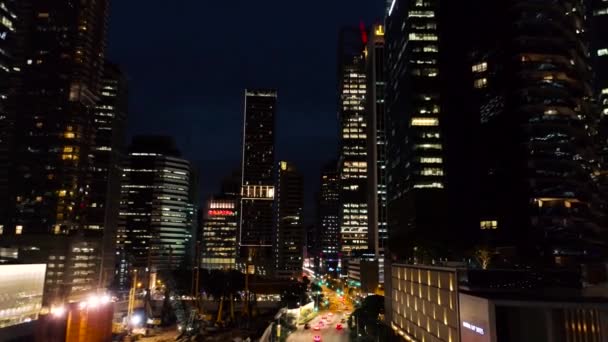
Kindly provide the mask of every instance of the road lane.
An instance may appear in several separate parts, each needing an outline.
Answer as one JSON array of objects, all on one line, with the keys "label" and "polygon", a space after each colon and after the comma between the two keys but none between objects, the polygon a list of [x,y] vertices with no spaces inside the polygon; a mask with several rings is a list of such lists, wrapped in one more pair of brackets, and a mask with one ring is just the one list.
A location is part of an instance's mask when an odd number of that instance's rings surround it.
[{"label": "road lane", "polygon": [[[299,326],[297,331],[293,333],[288,337],[287,342],[312,342],[315,336],[320,336],[322,342],[349,342],[349,335],[348,328],[346,323],[342,323],[343,329],[338,331],[335,326],[340,322],[343,317],[346,321],[346,318],[342,312],[331,312],[334,314],[329,316],[329,312],[322,312],[310,322],[310,329],[304,329],[303,326]],[[323,326],[317,332],[314,328],[321,322],[323,322]],[[323,316],[327,317],[324,320]]]}]

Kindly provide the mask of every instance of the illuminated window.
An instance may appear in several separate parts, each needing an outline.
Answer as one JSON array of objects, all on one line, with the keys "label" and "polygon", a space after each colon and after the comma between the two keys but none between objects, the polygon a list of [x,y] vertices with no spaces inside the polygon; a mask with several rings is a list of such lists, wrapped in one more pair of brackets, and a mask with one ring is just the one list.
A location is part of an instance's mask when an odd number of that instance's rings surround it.
[{"label": "illuminated window", "polygon": [[0,225],[0,235],[2,235],[4,231],[4,226],[2,225]]},{"label": "illuminated window", "polygon": [[436,41],[439,39],[438,38],[436,34],[428,33],[410,33],[409,36],[409,40],[416,41]]},{"label": "illuminated window", "polygon": [[437,45],[427,45],[423,47],[423,52],[438,52],[439,50]]},{"label": "illuminated window", "polygon": [[59,193],[59,197],[65,197],[67,195],[67,191],[65,190],[60,190]]},{"label": "illuminated window", "polygon": [[424,176],[443,176],[443,170],[440,168],[425,168],[421,170],[420,174]]},{"label": "illuminated window", "polygon": [[474,87],[479,89],[481,88],[485,88],[487,86],[487,82],[488,83],[486,78],[480,78],[482,79],[478,79],[474,80]]},{"label": "illuminated window", "polygon": [[408,13],[408,17],[425,17],[430,18],[435,16],[434,11],[421,11],[415,10],[413,11],[409,11]]},{"label": "illuminated window", "polygon": [[23,231],[23,226],[21,225],[17,225],[15,229],[15,234],[17,235],[21,235]]},{"label": "illuminated window", "polygon": [[608,49],[604,48],[602,49],[597,50],[597,55],[599,56],[603,56],[608,55]]},{"label": "illuminated window", "polygon": [[64,134],[64,138],[69,139],[74,139],[75,137],[75,133],[71,132],[65,132]]},{"label": "illuminated window", "polygon": [[411,121],[411,126],[438,126],[439,124],[439,119],[437,118],[412,118]]},{"label": "illuminated window", "polygon": [[476,73],[483,72],[487,71],[487,63],[485,62],[481,62],[483,63],[479,63],[472,66],[472,71]]},{"label": "illuminated window", "polygon": [[420,163],[427,164],[441,164],[442,162],[442,158],[434,157],[421,157],[420,159]]},{"label": "illuminated window", "polygon": [[494,220],[482,220],[484,221],[480,221],[480,228],[483,230],[494,230],[498,228],[498,221]]},{"label": "illuminated window", "polygon": [[421,149],[425,150],[434,149],[440,150],[442,149],[442,145],[440,144],[416,144],[415,146],[414,144],[414,149]]}]

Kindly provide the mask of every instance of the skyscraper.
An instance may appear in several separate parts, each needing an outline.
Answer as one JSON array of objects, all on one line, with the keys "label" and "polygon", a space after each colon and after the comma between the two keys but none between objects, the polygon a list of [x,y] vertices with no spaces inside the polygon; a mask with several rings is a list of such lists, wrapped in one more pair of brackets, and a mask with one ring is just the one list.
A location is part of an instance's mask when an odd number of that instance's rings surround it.
[{"label": "skyscraper", "polygon": [[[599,0],[593,0],[590,7],[591,13],[591,26],[590,24],[592,65],[594,73],[594,86],[595,96],[600,112],[598,135],[598,149],[600,161],[600,173],[598,177],[598,181],[600,185],[600,194],[602,194],[602,202],[603,207],[601,211],[604,213],[608,212],[608,2]],[[604,214],[604,219],[603,224],[608,226],[608,214]]]},{"label": "skyscraper", "polygon": [[[433,236],[445,224],[441,221],[444,217],[442,198],[445,186],[444,155],[444,147],[442,127],[443,113],[439,75],[440,39],[438,29],[438,1],[411,1],[397,0],[392,3],[386,22],[387,42],[387,70],[386,103],[387,117],[386,128],[388,143],[387,160],[388,213],[390,234],[393,241],[411,241],[414,236],[418,246],[401,246],[400,251],[402,255],[413,254],[413,248],[431,248]],[[407,235],[412,237],[408,240],[402,240]]]},{"label": "skyscraper", "polygon": [[111,63],[106,62],[101,83],[100,99],[97,104],[93,124],[96,132],[95,137],[95,144],[92,152],[93,158],[93,167],[91,172],[90,195],[85,229],[104,231],[103,269],[103,277],[105,281],[112,280],[115,268],[115,248],[120,200],[120,186],[123,164],[126,158],[126,123],[128,107],[128,87],[126,78],[118,66]]},{"label": "skyscraper", "polygon": [[[520,263],[536,265],[558,265],[569,267],[602,262],[606,256],[605,227],[598,226],[598,192],[594,179],[598,170],[598,158],[595,152],[595,140],[599,115],[593,104],[592,79],[585,22],[585,7],[582,1],[570,0],[547,3],[521,0],[499,6],[493,6],[487,14],[492,20],[483,21],[485,34],[471,64],[471,71],[475,78],[472,84],[477,93],[484,146],[482,155],[485,191],[481,199],[483,206],[480,228],[495,247],[516,247],[517,254],[505,253],[506,257]],[[605,278],[605,270],[603,266],[598,269],[587,269],[587,276]]]},{"label": "skyscraper", "polygon": [[292,163],[284,161],[279,162],[277,187],[276,190],[276,211],[277,211],[274,243],[275,267],[275,276],[282,278],[296,278],[301,274],[303,264],[305,233],[303,223],[303,206],[304,202],[303,177]]},{"label": "skyscraper", "polygon": [[339,174],[337,170],[337,163],[334,160],[325,166],[321,173],[321,182],[318,200],[318,225],[320,232],[321,266],[325,272],[339,272],[340,258],[340,186]]},{"label": "skyscraper", "polygon": [[338,56],[339,60],[338,75],[340,142],[340,157],[339,164],[341,205],[340,210],[340,236],[341,252],[347,256],[358,250],[365,250],[369,249],[368,222],[367,186],[367,126],[368,122],[365,109],[366,81],[364,53],[364,47],[367,42],[367,32],[363,26],[361,30],[353,28],[346,28],[341,31],[340,36]]},{"label": "skyscraper", "polygon": [[16,97],[15,145],[12,180],[15,205],[14,224],[7,228],[13,232],[18,225],[24,233],[49,234],[67,234],[75,230],[87,228],[85,213],[90,193],[90,174],[95,133],[93,122],[96,103],[99,99],[99,88],[104,65],[105,38],[107,23],[107,1],[101,0],[77,3],[34,0],[24,0],[18,18],[24,22],[24,32],[18,33],[23,41],[23,60],[19,61],[20,74]]},{"label": "skyscraper", "polygon": [[[95,107],[99,97],[99,87],[104,65],[105,40],[108,6],[105,0],[82,2],[51,2],[39,0],[21,0],[1,2],[2,23],[11,32],[0,32],[0,40],[15,38],[16,50],[11,51],[16,60],[14,66],[4,65],[8,71],[13,71],[8,126],[0,122],[3,137],[10,136],[8,179],[7,191],[2,190],[2,207],[6,209],[3,215],[3,242],[19,250],[19,258],[48,263],[45,292],[45,301],[73,299],[94,290],[99,284],[103,234],[103,230],[89,229],[87,211],[90,204],[92,156],[96,128],[93,124]],[[14,4],[16,16],[8,14]]]},{"label": "skyscraper", "polygon": [[275,183],[275,122],[277,99],[277,91],[265,89],[246,89],[245,94],[243,132],[242,183],[240,210],[240,220],[238,240],[239,254],[243,261],[251,259],[257,268],[257,273],[264,275],[269,275],[273,266],[273,243]]},{"label": "skyscraper", "polygon": [[134,138],[129,150],[129,155],[124,170],[121,188],[121,200],[117,244],[120,261],[119,268],[120,283],[126,285],[128,273],[133,270],[139,270],[139,274],[150,272],[164,271],[178,268],[188,264],[192,245],[195,213],[193,204],[195,200],[192,196],[193,172],[190,162],[181,158],[172,138],[159,136],[139,136]]},{"label": "skyscraper", "polygon": [[10,163],[9,148],[9,140],[13,133],[12,131],[13,117],[9,112],[7,103],[10,95],[10,86],[9,81],[15,72],[15,43],[16,25],[17,19],[13,0],[0,0],[0,16],[3,18],[0,22],[0,225],[5,226],[8,222],[8,211],[11,204],[9,189],[9,167]]},{"label": "skyscraper", "polygon": [[385,116],[385,91],[386,85],[384,67],[384,25],[373,25],[368,44],[366,48],[366,61],[367,87],[366,104],[368,116],[367,132],[368,142],[367,159],[368,167],[368,224],[370,235],[370,249],[375,253],[377,258],[381,259],[384,255],[384,247],[388,236],[386,212],[387,193],[386,184],[386,149]]}]

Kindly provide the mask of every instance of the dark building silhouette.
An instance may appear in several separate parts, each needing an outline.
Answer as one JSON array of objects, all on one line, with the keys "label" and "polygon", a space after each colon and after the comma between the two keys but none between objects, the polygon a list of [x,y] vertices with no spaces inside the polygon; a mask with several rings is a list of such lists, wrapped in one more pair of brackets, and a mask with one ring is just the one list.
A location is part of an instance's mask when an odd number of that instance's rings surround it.
[{"label": "dark building silhouette", "polygon": [[[584,2],[563,0],[555,2],[516,1],[487,7],[487,18],[478,24],[485,28],[480,36],[479,48],[474,50],[471,70],[481,124],[483,191],[480,199],[482,206],[480,228],[489,244],[499,247],[514,247],[517,253],[502,253],[514,262],[537,265],[555,265],[567,267],[576,267],[581,264],[592,264],[605,258],[606,242],[602,236],[605,229],[598,224],[599,211],[597,186],[593,179],[598,171],[598,159],[595,148],[599,114],[593,103],[592,71],[588,51]],[[587,269],[589,275],[600,276],[599,270]]]},{"label": "dark building silhouette", "polygon": [[322,169],[321,176],[320,189],[318,199],[318,212],[317,225],[319,230],[320,246],[320,264],[323,271],[335,273],[339,273],[340,257],[340,192],[340,186],[339,175],[336,161],[331,161]]},{"label": "dark building silhouette", "polygon": [[276,192],[276,225],[274,239],[275,275],[280,278],[290,278],[294,279],[301,275],[303,264],[305,241],[305,234],[303,222],[303,208],[304,202],[303,177],[291,162],[281,161],[279,163]]},{"label": "dark building silhouette", "polygon": [[85,228],[104,231],[103,268],[103,278],[105,283],[113,279],[116,263],[115,257],[116,237],[120,200],[120,186],[123,164],[126,159],[126,124],[128,108],[128,86],[126,77],[117,65],[106,62],[101,82],[100,99],[97,103],[93,123],[95,130],[95,144],[92,152],[93,166],[91,173],[89,205],[87,207]]},{"label": "dark building silhouette", "polygon": [[608,227],[608,185],[608,3],[600,0],[592,0],[590,8],[591,26],[590,24],[592,66],[594,73],[594,88],[598,109],[600,112],[599,118],[598,139],[597,139],[600,162],[600,173],[598,176],[598,181],[600,185],[600,193],[602,197],[601,210],[603,214],[602,223],[603,227]]},{"label": "dark building silhouette", "polygon": [[121,189],[120,212],[117,239],[117,250],[119,258],[119,280],[122,285],[126,285],[130,271],[137,270],[142,279],[150,272],[159,272],[176,269],[189,265],[196,222],[196,201],[193,190],[195,179],[190,162],[181,158],[173,138],[161,136],[136,136],[129,148],[129,155],[124,167]]},{"label": "dark building silhouette", "polygon": [[0,23],[0,225],[6,226],[8,222],[9,208],[12,204],[10,198],[13,196],[9,192],[9,168],[10,164],[9,147],[12,134],[12,126],[14,122],[14,118],[8,107],[9,107],[8,101],[11,96],[11,86],[10,81],[16,73],[16,46],[17,21],[15,3],[13,0],[2,0],[0,3],[0,14],[3,19]]},{"label": "dark building silhouette", "polygon": [[397,244],[391,249],[402,258],[426,254],[435,254],[438,248],[434,245],[444,238],[446,211],[446,183],[445,120],[449,107],[444,92],[447,82],[443,74],[447,66],[440,60],[444,49],[448,49],[440,33],[440,29],[443,24],[438,1],[395,1],[390,7],[386,22],[386,131],[388,143],[386,181],[387,188],[388,226],[392,241]]},{"label": "dark building silhouette", "polygon": [[270,275],[273,267],[273,244],[275,181],[275,123],[277,100],[277,90],[253,89],[246,89],[245,93],[243,133],[242,185],[241,196],[239,233],[238,237],[239,255],[243,261],[250,259],[257,268],[257,273],[263,275]]}]

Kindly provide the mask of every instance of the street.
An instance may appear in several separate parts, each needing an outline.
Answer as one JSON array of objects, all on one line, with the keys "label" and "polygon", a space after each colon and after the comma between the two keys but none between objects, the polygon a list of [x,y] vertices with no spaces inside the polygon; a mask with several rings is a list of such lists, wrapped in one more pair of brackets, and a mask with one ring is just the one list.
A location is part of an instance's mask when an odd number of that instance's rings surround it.
[{"label": "street", "polygon": [[[353,310],[352,304],[342,296],[339,296],[336,292],[325,286],[321,286],[325,297],[329,302],[329,306],[328,310],[323,311],[309,323],[311,329],[306,329],[302,326],[299,326],[297,331],[291,334],[286,341],[290,342],[313,342],[315,336],[320,336],[322,342],[345,342],[349,341],[349,331],[347,322],[348,316]],[[336,327],[339,322],[343,327],[339,331]],[[320,330],[314,330],[318,325]],[[322,326],[319,326],[320,322],[323,322]],[[345,322],[341,323],[342,319]]]},{"label": "street", "polygon": [[[310,329],[304,329],[303,326],[299,326],[297,331],[290,334],[287,340],[289,342],[313,342],[315,336],[320,336],[322,342],[345,342],[349,341],[349,334],[346,322],[342,323],[343,329],[341,330],[336,329],[336,325],[340,322],[342,318],[346,319],[347,318],[343,312],[333,312],[330,317],[329,312],[322,312],[310,322]],[[321,328],[317,332],[315,329],[319,324],[320,322],[324,322]],[[322,318],[326,316],[326,320]]]}]

